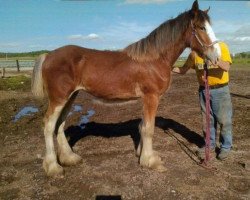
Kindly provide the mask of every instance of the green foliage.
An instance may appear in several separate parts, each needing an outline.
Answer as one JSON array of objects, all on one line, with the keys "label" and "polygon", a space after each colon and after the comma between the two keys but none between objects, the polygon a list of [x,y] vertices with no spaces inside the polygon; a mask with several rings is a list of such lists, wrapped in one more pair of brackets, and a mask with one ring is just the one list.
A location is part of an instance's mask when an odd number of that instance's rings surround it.
[{"label": "green foliage", "polygon": [[0,52],[0,58],[6,58],[6,53],[8,58],[19,57],[36,57],[40,55],[41,54],[50,52],[47,50],[42,50],[40,51],[25,52],[21,53],[8,53]]},{"label": "green foliage", "polygon": [[235,54],[234,58],[240,59],[238,58],[243,59],[248,59],[246,58],[250,59],[250,52],[249,51],[247,52],[243,52]]},{"label": "green foliage", "polygon": [[234,57],[236,58],[233,58],[233,64],[244,64],[245,67],[250,67],[250,58],[245,57],[247,58]]},{"label": "green foliage", "polygon": [[175,62],[174,66],[177,67],[182,67],[184,64],[187,58],[185,59],[181,58],[183,59],[179,59]]},{"label": "green foliage", "polygon": [[18,75],[20,76],[14,76],[7,78],[0,78],[0,90],[12,90],[25,91],[29,91],[30,89],[31,82],[31,78],[27,77],[23,75]]}]

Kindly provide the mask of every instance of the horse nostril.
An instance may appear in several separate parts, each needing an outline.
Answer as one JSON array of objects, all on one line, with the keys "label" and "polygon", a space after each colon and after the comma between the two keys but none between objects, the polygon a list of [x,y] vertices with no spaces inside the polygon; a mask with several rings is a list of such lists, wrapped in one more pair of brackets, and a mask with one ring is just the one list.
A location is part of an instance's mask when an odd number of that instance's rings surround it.
[{"label": "horse nostril", "polygon": [[215,63],[217,65],[219,61],[219,58],[216,58]]}]

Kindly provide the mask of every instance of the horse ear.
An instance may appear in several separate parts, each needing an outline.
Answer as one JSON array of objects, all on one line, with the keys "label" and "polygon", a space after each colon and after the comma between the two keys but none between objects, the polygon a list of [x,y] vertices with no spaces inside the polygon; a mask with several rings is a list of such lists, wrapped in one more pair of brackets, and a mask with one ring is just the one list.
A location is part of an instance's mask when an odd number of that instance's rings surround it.
[{"label": "horse ear", "polygon": [[192,9],[191,9],[195,14],[199,9],[199,7],[198,0],[196,0],[193,2]]},{"label": "horse ear", "polygon": [[210,9],[210,5],[209,7],[206,11],[205,9],[204,11],[207,15]]}]

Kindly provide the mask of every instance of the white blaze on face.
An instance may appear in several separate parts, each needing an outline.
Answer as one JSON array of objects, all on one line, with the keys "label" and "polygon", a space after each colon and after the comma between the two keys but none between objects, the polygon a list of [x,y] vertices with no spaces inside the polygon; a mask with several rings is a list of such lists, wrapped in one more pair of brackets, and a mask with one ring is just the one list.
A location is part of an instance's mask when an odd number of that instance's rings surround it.
[{"label": "white blaze on face", "polygon": [[[217,39],[212,28],[210,24],[206,21],[205,24],[206,31],[209,37],[212,42],[215,42]],[[220,47],[218,43],[216,43],[213,45],[217,53],[218,57],[222,56],[221,55],[221,51]]]}]

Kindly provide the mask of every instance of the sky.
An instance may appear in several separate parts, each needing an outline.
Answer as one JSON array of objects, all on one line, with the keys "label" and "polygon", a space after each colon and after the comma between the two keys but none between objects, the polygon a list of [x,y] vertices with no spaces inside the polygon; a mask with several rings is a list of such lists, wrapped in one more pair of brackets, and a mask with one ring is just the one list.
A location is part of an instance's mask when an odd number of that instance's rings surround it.
[{"label": "sky", "polygon": [[[123,48],[132,43],[148,35],[154,29],[166,20],[177,17],[181,13],[192,8],[193,0],[76,0],[0,0],[0,52],[24,52],[42,50],[52,50],[65,45],[73,44],[89,48],[114,50]],[[213,29],[217,38],[228,43],[230,50],[233,54],[241,52],[250,51],[250,1],[205,1],[199,0],[200,9],[205,10],[210,6],[209,14],[212,22]]]}]

